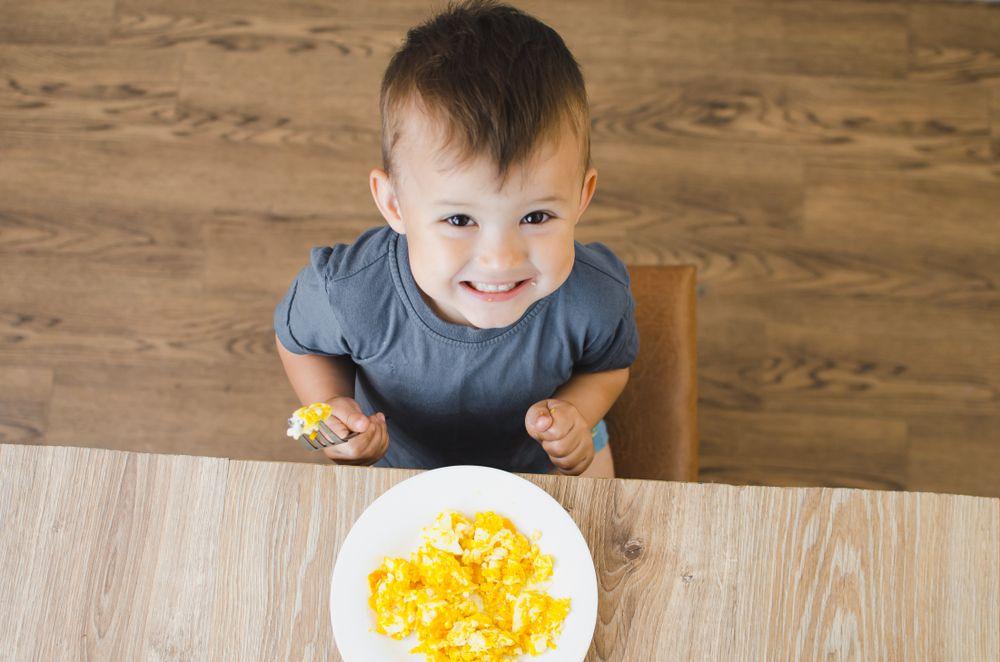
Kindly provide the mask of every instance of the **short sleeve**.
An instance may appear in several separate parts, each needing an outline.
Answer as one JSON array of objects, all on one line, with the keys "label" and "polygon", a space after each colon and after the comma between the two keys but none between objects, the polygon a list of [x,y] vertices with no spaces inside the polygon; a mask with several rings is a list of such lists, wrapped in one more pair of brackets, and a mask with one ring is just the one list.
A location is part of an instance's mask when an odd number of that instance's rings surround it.
[{"label": "short sleeve", "polygon": [[606,333],[598,334],[584,350],[583,354],[574,367],[577,372],[599,372],[629,367],[635,360],[639,347],[639,336],[634,316],[635,301],[630,291],[626,290],[627,295],[625,309],[618,319],[617,324],[610,324]]},{"label": "short sleeve", "polygon": [[326,277],[311,264],[300,271],[275,309],[273,319],[275,332],[283,346],[289,351],[297,354],[350,355],[351,351],[329,294]]}]

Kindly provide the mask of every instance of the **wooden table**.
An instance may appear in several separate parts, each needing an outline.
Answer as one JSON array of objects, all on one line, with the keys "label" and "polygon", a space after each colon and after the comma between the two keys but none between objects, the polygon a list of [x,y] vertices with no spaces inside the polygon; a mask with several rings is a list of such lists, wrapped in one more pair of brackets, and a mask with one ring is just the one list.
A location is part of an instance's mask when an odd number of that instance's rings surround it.
[{"label": "wooden table", "polygon": [[[999,658],[1000,499],[847,489],[746,487],[525,474],[568,508],[590,545],[599,577],[600,602],[597,627],[588,660],[763,659],[995,660]],[[330,577],[339,546],[361,511],[384,490],[418,471],[164,455],[83,448],[0,445],[0,658],[19,660],[89,659],[110,660],[338,660],[327,608]]]}]

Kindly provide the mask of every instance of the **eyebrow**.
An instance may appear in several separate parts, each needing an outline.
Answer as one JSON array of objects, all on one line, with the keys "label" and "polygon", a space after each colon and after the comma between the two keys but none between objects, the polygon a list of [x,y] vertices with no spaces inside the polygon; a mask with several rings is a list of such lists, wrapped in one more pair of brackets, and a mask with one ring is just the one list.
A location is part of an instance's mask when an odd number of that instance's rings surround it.
[{"label": "eyebrow", "polygon": [[[546,197],[537,199],[529,202],[528,204],[533,204],[545,202],[561,201],[561,197],[557,195],[551,195]],[[440,200],[431,204],[437,205],[458,206],[469,206],[469,203],[463,202]]]}]

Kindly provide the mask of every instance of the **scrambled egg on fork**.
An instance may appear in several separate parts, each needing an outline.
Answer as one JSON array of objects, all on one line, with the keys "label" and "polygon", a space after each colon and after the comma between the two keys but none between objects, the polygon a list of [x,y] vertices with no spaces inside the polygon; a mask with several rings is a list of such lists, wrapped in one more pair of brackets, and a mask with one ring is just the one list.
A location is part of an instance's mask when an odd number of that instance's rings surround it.
[{"label": "scrambled egg on fork", "polygon": [[570,598],[554,599],[540,587],[552,577],[553,557],[541,553],[537,545],[519,532],[510,520],[491,511],[475,513],[473,522],[457,511],[440,512],[434,523],[421,530],[423,545],[406,559],[385,557],[379,568],[369,574],[369,604],[376,614],[375,631],[401,640],[415,630],[420,643],[409,652],[426,654],[428,662],[452,662],[459,661],[506,662],[525,652],[535,656],[553,647],[570,607]]},{"label": "scrambled egg on fork", "polygon": [[333,408],[326,402],[317,402],[297,409],[288,420],[289,427],[286,431],[287,435],[297,439],[306,434],[310,440],[315,440],[320,422],[330,416]]}]

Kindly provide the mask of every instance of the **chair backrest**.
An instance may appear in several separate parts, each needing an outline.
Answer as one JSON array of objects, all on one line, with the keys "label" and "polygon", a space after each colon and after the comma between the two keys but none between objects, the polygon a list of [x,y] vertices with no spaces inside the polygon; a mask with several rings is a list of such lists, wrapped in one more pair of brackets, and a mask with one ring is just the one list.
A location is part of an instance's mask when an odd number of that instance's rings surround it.
[{"label": "chair backrest", "polygon": [[630,370],[630,378],[623,392],[605,417],[617,477],[685,481],[697,481],[698,470],[697,392],[696,375],[696,267],[692,265],[672,266],[629,266],[632,292],[636,302],[635,315],[640,338],[638,355]]}]

